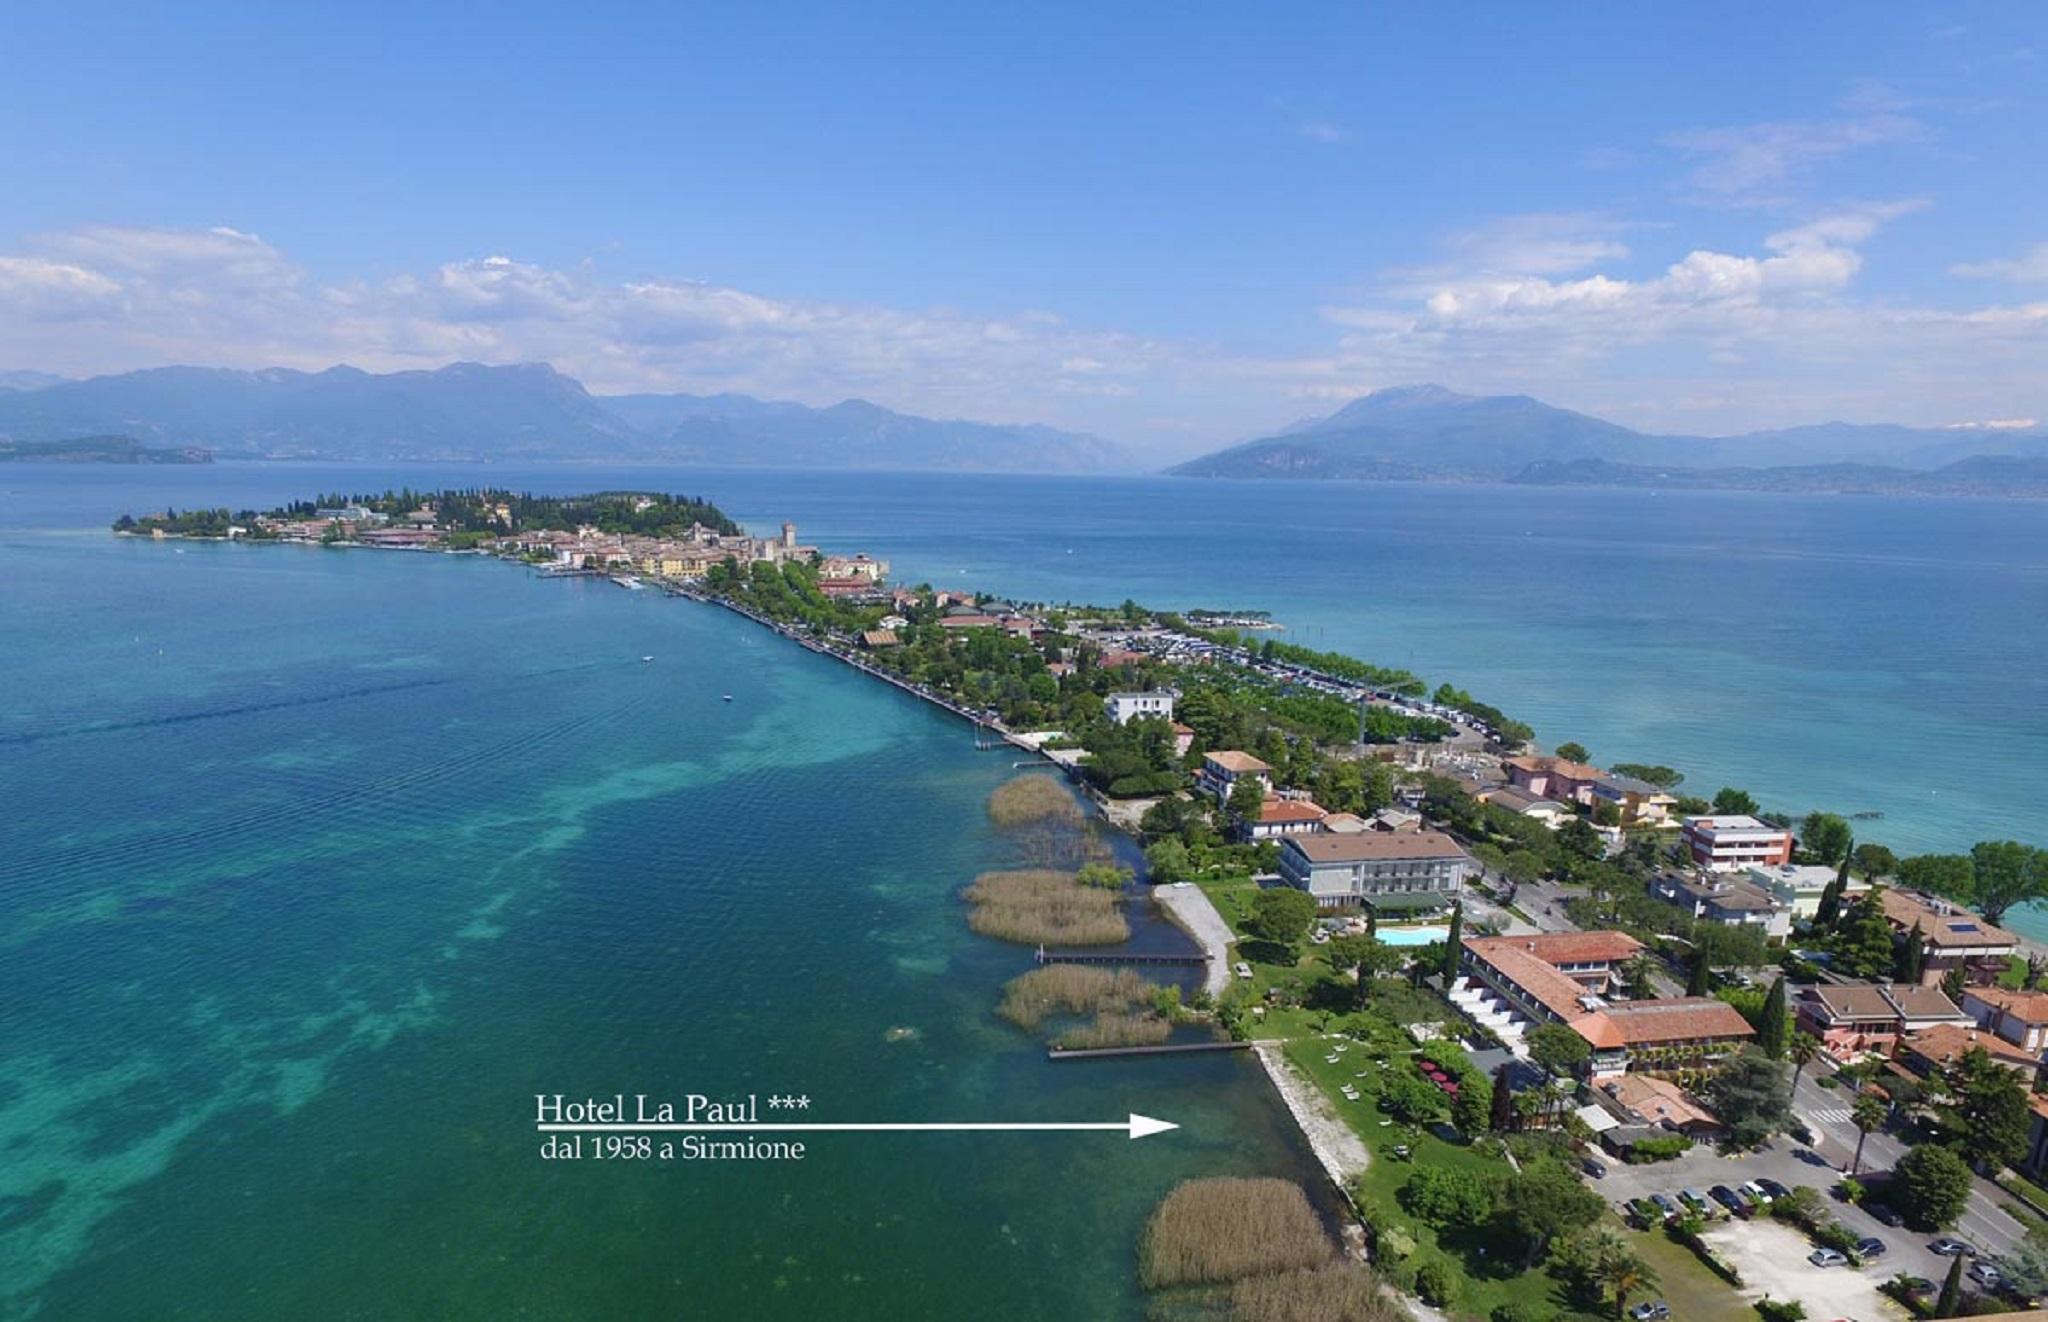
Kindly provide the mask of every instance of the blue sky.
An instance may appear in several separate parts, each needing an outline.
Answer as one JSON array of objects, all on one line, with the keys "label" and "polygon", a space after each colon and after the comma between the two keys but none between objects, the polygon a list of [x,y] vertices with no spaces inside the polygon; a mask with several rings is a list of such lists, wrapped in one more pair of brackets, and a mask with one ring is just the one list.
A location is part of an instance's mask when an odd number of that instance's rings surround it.
[{"label": "blue sky", "polygon": [[397,367],[546,358],[600,389],[740,390],[823,403],[854,394],[915,411],[1081,426],[1166,454],[1258,432],[1380,386],[1429,379],[1472,391],[1520,391],[1657,430],[1720,432],[1838,417],[1943,424],[2048,416],[2048,12],[2027,6],[795,6],[71,6],[16,10],[0,48],[0,367],[80,374],[173,362]]}]

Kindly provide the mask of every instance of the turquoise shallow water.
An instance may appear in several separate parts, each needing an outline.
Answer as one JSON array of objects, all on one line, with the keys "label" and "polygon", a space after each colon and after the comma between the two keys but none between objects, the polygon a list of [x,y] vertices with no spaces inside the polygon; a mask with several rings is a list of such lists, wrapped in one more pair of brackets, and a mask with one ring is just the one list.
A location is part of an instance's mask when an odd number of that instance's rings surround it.
[{"label": "turquoise shallow water", "polygon": [[[0,1317],[1136,1317],[1130,1258],[1145,1210],[1175,1179],[1207,1171],[1307,1173],[1305,1153],[1248,1060],[1194,1059],[1140,1067],[1053,1065],[988,1009],[1029,956],[967,935],[955,890],[1004,856],[980,805],[1009,769],[947,717],[713,609],[587,582],[546,582],[481,559],[130,542],[89,534],[9,535],[0,604],[9,628],[0,699],[0,1061]],[[826,1120],[1117,1119],[1132,1109],[1181,1121],[1182,1133],[1136,1144],[1116,1135],[825,1136],[802,1164],[629,1166],[542,1163],[531,1128],[533,1093],[806,1092]]]},{"label": "turquoise shallow water", "polygon": [[[361,470],[229,466],[0,472],[0,1193],[0,1317],[1137,1316],[1128,1260],[1145,1208],[1176,1178],[1210,1171],[1304,1173],[1305,1153],[1247,1061],[1055,1068],[987,1013],[1019,953],[966,935],[954,890],[1003,855],[979,808],[1007,761],[976,753],[949,718],[709,609],[586,583],[543,583],[479,559],[126,542],[103,533],[115,513],[169,503],[264,504],[342,485],[492,481],[550,491],[644,484],[709,494],[745,520],[797,519],[806,538],[889,556],[902,576],[1045,597],[1270,608],[1301,638],[1446,677],[1609,760],[1667,760],[1785,807],[1884,810],[1864,832],[1910,851],[2005,835],[2048,840],[2035,800],[2048,768],[2048,514],[2040,505],[1519,490],[562,468]],[[1111,1118],[1133,1109],[1182,1121],[1184,1133],[1136,1144],[1084,1136],[835,1140],[800,1167],[626,1169],[543,1165],[531,1149],[533,1092],[809,1091],[829,1119]]]}]

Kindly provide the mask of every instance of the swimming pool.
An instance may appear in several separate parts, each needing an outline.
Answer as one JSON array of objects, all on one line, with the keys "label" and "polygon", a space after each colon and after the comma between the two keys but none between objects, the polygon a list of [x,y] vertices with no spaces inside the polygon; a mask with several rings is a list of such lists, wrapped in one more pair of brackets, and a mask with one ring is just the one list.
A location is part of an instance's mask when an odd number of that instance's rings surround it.
[{"label": "swimming pool", "polygon": [[1410,926],[1404,927],[1380,926],[1377,930],[1377,938],[1381,943],[1391,946],[1419,946],[1447,939],[1449,929],[1445,926]]}]

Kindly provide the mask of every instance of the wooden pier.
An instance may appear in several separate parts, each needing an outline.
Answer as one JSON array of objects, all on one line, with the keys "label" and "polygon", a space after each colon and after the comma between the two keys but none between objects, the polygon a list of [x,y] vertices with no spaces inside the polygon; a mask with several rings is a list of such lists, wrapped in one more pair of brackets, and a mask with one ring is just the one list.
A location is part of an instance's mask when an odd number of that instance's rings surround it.
[{"label": "wooden pier", "polygon": [[1188,954],[1123,952],[1117,953],[1048,951],[1041,945],[1035,952],[1035,961],[1039,964],[1109,964],[1164,965],[1194,967],[1207,966],[1211,957],[1205,952]]},{"label": "wooden pier", "polygon": [[1249,1049],[1254,1044],[1249,1041],[1213,1041],[1204,1042],[1063,1050],[1057,1047],[1048,1048],[1048,1059],[1055,1060],[1153,1055],[1186,1054]]}]

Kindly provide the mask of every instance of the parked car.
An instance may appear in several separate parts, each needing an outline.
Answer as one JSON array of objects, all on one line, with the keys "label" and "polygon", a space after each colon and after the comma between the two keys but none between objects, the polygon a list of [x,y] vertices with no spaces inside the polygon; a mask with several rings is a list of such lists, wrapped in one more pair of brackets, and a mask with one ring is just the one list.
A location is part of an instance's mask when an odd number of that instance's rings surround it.
[{"label": "parked car", "polygon": [[1782,1183],[1770,1178],[1759,1178],[1755,1182],[1771,1199],[1783,1198],[1790,1193],[1790,1189]]},{"label": "parked car", "polygon": [[1752,1180],[1736,1187],[1753,1201],[1758,1204],[1769,1204],[1774,1196],[1766,1189],[1761,1181]]},{"label": "parked car", "polygon": [[1582,1168],[1588,1176],[1597,1179],[1606,1177],[1610,1171],[1604,1162],[1592,1157],[1587,1157],[1582,1163]]},{"label": "parked car", "polygon": [[1663,1300],[1640,1303],[1629,1310],[1629,1317],[1635,1322],[1657,1322],[1670,1316],[1670,1308]]},{"label": "parked car", "polygon": [[1886,1244],[1881,1240],[1875,1237],[1864,1237],[1857,1243],[1856,1252],[1860,1258],[1867,1260],[1883,1257],[1887,1250]]},{"label": "parked car", "polygon": [[1241,979],[1250,979],[1254,975],[1248,962],[1239,961],[1234,966],[1235,975]]},{"label": "parked car", "polygon": [[1934,1253],[1945,1256],[1976,1255],[1977,1251],[1970,1243],[1951,1237],[1943,1236],[1929,1243],[1929,1249]]},{"label": "parked car", "polygon": [[1733,1213],[1739,1213],[1745,1210],[1745,1206],[1734,1190],[1724,1184],[1717,1184],[1708,1191],[1710,1196]]},{"label": "parked car", "polygon": [[1830,1248],[1818,1248],[1808,1255],[1808,1260],[1816,1266],[1824,1268],[1847,1264],[1847,1256],[1838,1251]]},{"label": "parked car", "polygon": [[1902,1275],[1896,1279],[1899,1286],[1905,1293],[1916,1297],[1936,1292],[1937,1284],[1928,1278],[1918,1276]]},{"label": "parked car", "polygon": [[1682,1210],[1678,1203],[1668,1195],[1663,1193],[1653,1193],[1649,1198],[1667,1220],[1682,1215]]},{"label": "parked car", "polygon": [[1897,1210],[1886,1204],[1880,1203],[1865,1203],[1863,1209],[1884,1225],[1895,1228],[1903,1225],[1903,1217]]},{"label": "parked car", "polygon": [[1972,1263],[1967,1272],[1968,1276],[1979,1285],[1987,1289],[1995,1289],[2001,1284],[2001,1277],[1998,1269],[1989,1262],[1980,1260]]},{"label": "parked car", "polygon": [[1704,1215],[1710,1215],[1712,1211],[1712,1206],[1709,1201],[1699,1190],[1687,1188],[1682,1190],[1680,1195],[1681,1199]]}]

